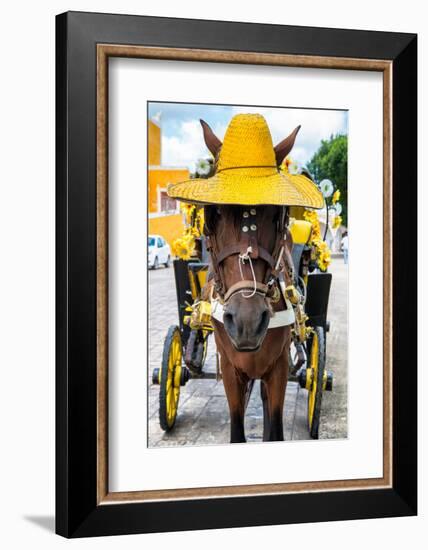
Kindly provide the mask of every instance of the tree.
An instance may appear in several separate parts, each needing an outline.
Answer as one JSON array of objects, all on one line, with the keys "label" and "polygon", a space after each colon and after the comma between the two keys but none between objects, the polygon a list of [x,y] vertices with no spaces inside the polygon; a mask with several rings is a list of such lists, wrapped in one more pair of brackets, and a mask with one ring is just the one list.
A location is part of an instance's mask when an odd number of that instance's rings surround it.
[{"label": "tree", "polygon": [[342,206],[342,222],[346,227],[347,223],[347,203],[348,165],[347,158],[348,140],[346,135],[339,134],[335,136],[331,136],[329,140],[322,140],[321,144],[318,150],[307,165],[309,171],[318,184],[324,179],[330,179],[336,188],[340,190],[340,202]]}]

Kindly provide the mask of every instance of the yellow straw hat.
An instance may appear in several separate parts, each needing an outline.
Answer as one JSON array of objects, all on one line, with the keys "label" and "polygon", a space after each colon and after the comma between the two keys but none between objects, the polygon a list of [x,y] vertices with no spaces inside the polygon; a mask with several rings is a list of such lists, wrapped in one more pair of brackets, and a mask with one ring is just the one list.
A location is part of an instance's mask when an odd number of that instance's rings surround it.
[{"label": "yellow straw hat", "polygon": [[302,206],[322,209],[324,202],[323,196],[315,184],[304,175],[292,175],[278,171],[275,153],[270,132],[264,117],[258,114],[240,114],[233,117],[228,127],[220,150],[216,174],[207,179],[197,178],[178,183],[168,185],[167,192],[170,197],[186,202],[208,204],[253,205],[267,205]]}]

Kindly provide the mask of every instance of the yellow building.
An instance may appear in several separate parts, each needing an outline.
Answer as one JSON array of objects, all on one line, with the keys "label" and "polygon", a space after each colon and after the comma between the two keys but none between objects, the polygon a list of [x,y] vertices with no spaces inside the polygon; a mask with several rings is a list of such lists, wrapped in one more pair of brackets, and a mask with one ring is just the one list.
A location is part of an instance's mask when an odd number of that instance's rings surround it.
[{"label": "yellow building", "polygon": [[149,223],[149,234],[159,234],[164,237],[171,246],[173,240],[181,235],[183,228],[182,217],[180,213],[178,201],[167,196],[167,188],[168,184],[186,180],[190,178],[189,169],[181,167],[173,167],[163,164],[161,160],[167,161],[167,159],[162,159],[161,137],[161,128],[154,120],[148,120],[148,201]]}]

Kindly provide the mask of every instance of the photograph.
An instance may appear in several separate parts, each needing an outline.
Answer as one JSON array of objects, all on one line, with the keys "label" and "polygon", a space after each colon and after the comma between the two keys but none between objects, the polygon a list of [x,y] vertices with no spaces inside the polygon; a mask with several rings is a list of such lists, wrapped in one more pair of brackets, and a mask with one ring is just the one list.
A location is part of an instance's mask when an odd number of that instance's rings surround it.
[{"label": "photograph", "polygon": [[8,2],[2,7],[2,140],[1,283],[1,459],[0,548],[62,550],[75,541],[75,550],[145,549],[204,550],[278,548],[364,550],[379,541],[386,550],[421,549],[427,538],[428,475],[422,475],[427,438],[423,375],[425,337],[424,262],[428,193],[424,191],[422,134],[428,120],[421,86],[427,82],[428,34],[423,2],[362,2],[306,0],[305,4],[216,1],[76,2]]},{"label": "photograph", "polygon": [[148,303],[148,448],[347,438],[348,434],[348,206],[348,110],[286,106],[236,105],[149,101],[147,105]]},{"label": "photograph", "polygon": [[57,16],[56,237],[58,259],[56,277],[56,533],[74,537],[313,523],[412,515],[416,513],[416,317],[407,293],[416,291],[410,273],[416,274],[416,231],[416,78],[417,38],[415,34],[338,28],[301,26],[73,12]]}]

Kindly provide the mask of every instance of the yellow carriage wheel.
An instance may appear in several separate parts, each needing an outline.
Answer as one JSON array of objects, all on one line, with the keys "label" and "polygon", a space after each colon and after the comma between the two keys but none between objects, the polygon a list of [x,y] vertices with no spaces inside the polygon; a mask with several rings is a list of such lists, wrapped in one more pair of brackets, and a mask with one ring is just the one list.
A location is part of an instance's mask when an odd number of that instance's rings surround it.
[{"label": "yellow carriage wheel", "polygon": [[180,386],[182,370],[182,350],[181,333],[178,326],[173,325],[169,329],[164,344],[162,363],[159,375],[160,386],[159,407],[159,419],[161,428],[166,431],[170,431],[173,427],[175,423],[177,414],[180,391]]},{"label": "yellow carriage wheel", "polygon": [[321,407],[325,366],[325,340],[323,327],[315,327],[312,336],[310,337],[309,356],[309,363],[307,371],[306,387],[308,391],[308,422],[310,434],[313,439],[318,439],[321,411]]}]

